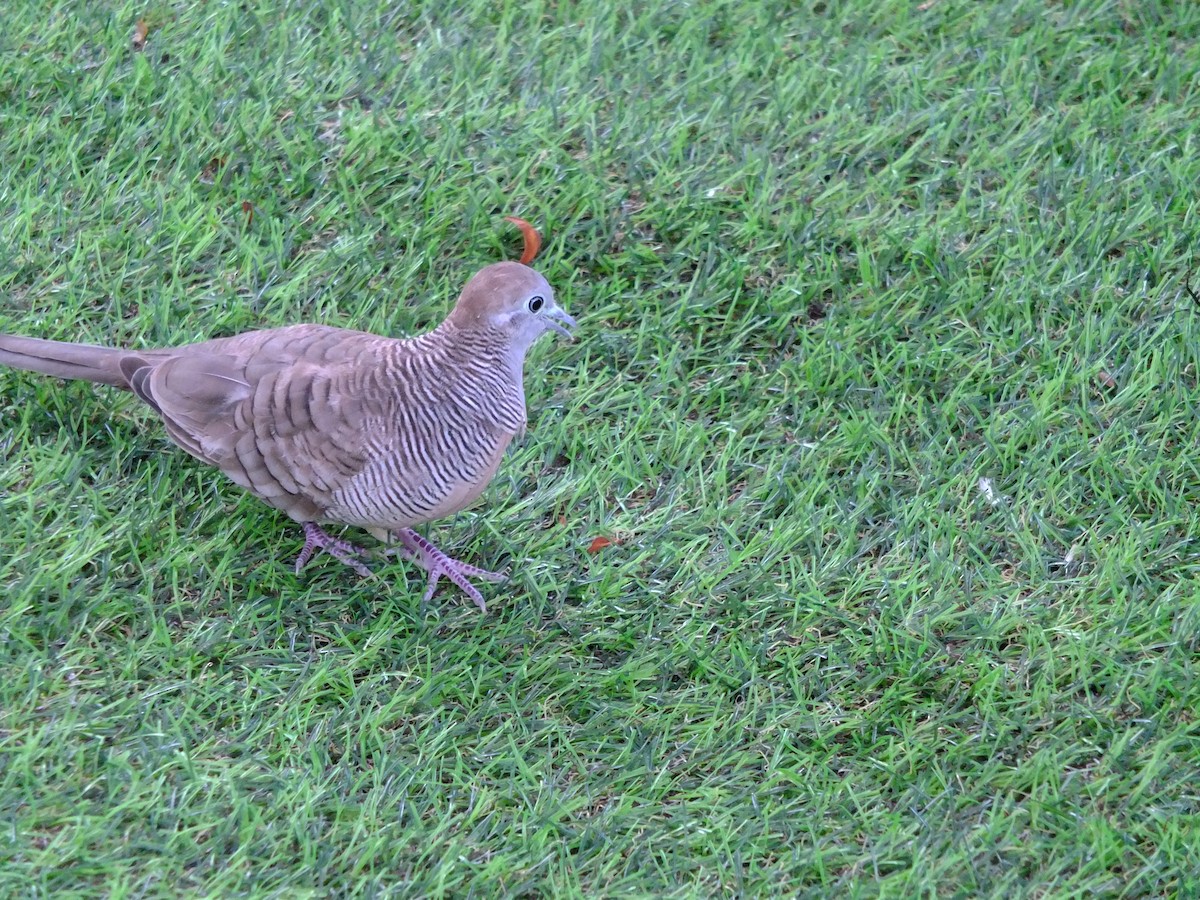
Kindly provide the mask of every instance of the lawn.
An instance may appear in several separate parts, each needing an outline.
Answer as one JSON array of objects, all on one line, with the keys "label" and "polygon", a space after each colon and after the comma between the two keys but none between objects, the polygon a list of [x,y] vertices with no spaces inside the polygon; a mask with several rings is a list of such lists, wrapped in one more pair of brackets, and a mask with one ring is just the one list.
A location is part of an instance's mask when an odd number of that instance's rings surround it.
[{"label": "lawn", "polygon": [[0,331],[139,348],[304,321],[403,335],[437,324],[472,271],[520,252],[506,213],[533,220],[548,238],[538,264],[581,325],[578,343],[540,342],[526,366],[531,425],[478,506],[427,530],[452,555],[514,576],[484,589],[486,616],[448,584],[424,604],[422,573],[392,560],[364,580],[324,555],[296,577],[297,527],[170,445],[152,413],[122,391],[0,370],[0,896],[208,897],[399,896],[1196,897],[1200,892],[1200,308],[1184,289],[1200,226],[1200,4],[1162,1],[543,2],[13,3],[0,16]]}]

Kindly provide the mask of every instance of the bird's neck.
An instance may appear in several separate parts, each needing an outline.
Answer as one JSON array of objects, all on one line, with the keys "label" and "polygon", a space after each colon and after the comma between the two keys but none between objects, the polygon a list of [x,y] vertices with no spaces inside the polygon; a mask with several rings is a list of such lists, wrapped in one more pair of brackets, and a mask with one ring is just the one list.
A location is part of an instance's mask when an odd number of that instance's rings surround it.
[{"label": "bird's neck", "polygon": [[425,340],[431,345],[451,356],[456,362],[474,369],[486,369],[493,377],[502,374],[511,385],[523,393],[523,368],[528,348],[513,340],[510,335],[493,328],[462,327],[447,319],[434,330],[423,335],[417,340]]},{"label": "bird's neck", "polygon": [[418,356],[424,359],[423,367],[445,381],[444,387],[451,392],[473,396],[479,405],[474,414],[483,418],[498,432],[511,436],[525,430],[526,412],[523,378],[524,351],[514,347],[513,342],[493,330],[464,328],[444,321],[438,328],[412,340]]}]

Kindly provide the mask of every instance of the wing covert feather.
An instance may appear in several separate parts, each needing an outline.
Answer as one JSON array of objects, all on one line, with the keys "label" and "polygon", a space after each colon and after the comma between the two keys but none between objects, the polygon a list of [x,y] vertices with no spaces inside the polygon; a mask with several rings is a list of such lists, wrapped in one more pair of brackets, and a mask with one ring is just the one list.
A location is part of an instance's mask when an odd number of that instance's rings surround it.
[{"label": "wing covert feather", "polygon": [[[234,481],[301,522],[315,519],[327,506],[332,492],[363,470],[368,461],[367,436],[378,413],[367,392],[358,389],[366,367],[359,358],[366,350],[359,333],[319,327],[309,330],[287,328],[194,345],[169,358],[136,367],[128,379],[136,393],[161,414],[171,438],[188,453],[221,469]],[[344,352],[347,337],[356,336],[357,355]]]}]

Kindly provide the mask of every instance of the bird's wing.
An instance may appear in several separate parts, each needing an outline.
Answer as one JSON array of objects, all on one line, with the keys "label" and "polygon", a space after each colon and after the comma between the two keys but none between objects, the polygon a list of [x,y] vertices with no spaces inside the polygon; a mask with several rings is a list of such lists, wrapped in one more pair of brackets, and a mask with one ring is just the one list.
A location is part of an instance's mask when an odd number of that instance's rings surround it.
[{"label": "bird's wing", "polygon": [[367,459],[367,437],[380,412],[367,392],[355,391],[355,373],[362,370],[355,354],[367,354],[376,337],[319,326],[297,326],[254,333],[184,347],[165,359],[147,362],[132,354],[122,361],[122,371],[136,394],[159,412],[172,439],[190,454],[221,469],[230,479],[300,521],[319,519],[333,492],[364,469]]}]

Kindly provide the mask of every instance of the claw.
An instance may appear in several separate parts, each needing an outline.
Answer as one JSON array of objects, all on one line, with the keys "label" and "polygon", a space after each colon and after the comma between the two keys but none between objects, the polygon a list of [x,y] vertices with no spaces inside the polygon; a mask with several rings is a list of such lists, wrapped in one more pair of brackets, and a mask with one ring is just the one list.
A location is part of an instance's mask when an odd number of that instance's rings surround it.
[{"label": "claw", "polygon": [[480,592],[468,581],[468,577],[479,578],[493,582],[503,581],[507,576],[503,573],[482,569],[449,557],[429,541],[410,528],[405,528],[397,532],[401,545],[394,550],[404,558],[415,561],[425,569],[429,576],[424,600],[428,601],[432,596],[441,577],[445,576],[471,598],[480,610],[486,613],[486,604]]},{"label": "claw", "polygon": [[337,560],[350,567],[363,577],[370,577],[373,573],[360,559],[368,555],[367,551],[349,542],[329,535],[316,522],[305,522],[303,526],[305,537],[305,543],[295,563],[295,573],[299,573],[318,549],[323,549]]},{"label": "claw", "polygon": [[[483,612],[487,611],[483,596],[466,578],[477,578],[493,582],[503,581],[508,576],[504,573],[486,570],[449,557],[428,540],[408,527],[397,532],[401,544],[386,551],[419,565],[429,574],[424,598],[426,602],[432,597],[439,581],[444,576],[466,593]],[[361,560],[369,555],[366,550],[350,542],[331,536],[314,522],[303,523],[305,539],[303,547],[295,562],[295,570],[298,575],[317,550],[323,550],[364,577],[370,577],[374,574]]]}]

